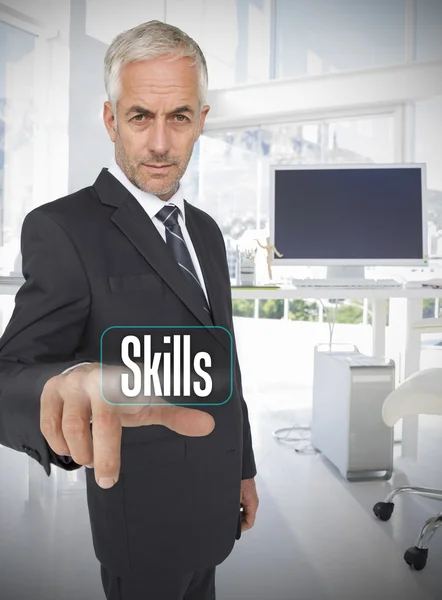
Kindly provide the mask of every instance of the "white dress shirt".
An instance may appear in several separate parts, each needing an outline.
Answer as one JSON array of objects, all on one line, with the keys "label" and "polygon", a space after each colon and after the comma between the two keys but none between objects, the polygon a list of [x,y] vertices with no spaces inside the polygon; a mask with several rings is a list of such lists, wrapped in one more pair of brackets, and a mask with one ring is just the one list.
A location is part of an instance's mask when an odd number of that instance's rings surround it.
[{"label": "white dress shirt", "polygon": [[[201,268],[191,239],[185,223],[185,209],[184,200],[181,185],[175,194],[166,202],[152,194],[141,190],[130,182],[114,159],[108,171],[113,176],[133,195],[143,208],[161,235],[166,243],[166,232],[165,227],[161,220],[154,216],[166,205],[173,205],[179,207],[179,215],[178,220],[195,269],[201,284],[209,306],[210,306],[206,288]],[[85,364],[91,364],[87,362],[83,362],[73,366],[63,371],[63,375],[72,369]]]}]

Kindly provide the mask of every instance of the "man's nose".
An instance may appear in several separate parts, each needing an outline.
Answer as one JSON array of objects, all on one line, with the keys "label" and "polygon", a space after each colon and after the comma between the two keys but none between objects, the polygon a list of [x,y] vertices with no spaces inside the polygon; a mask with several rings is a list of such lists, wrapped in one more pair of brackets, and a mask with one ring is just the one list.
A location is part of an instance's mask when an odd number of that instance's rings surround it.
[{"label": "man's nose", "polygon": [[149,150],[158,154],[163,154],[170,150],[170,135],[168,129],[166,120],[162,119],[155,119],[152,124],[149,128],[149,137],[148,142]]}]

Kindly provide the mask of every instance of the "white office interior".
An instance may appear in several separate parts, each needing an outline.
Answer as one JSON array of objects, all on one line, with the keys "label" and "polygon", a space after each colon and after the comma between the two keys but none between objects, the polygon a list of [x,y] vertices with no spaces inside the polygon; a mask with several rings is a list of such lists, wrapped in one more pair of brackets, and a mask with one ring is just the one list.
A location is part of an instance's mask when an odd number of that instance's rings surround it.
[{"label": "white office interior", "polygon": [[[21,284],[20,233],[23,217],[33,208],[92,184],[103,166],[108,166],[113,152],[101,117],[104,100],[103,60],[107,47],[118,32],[154,18],[179,26],[199,43],[208,61],[210,113],[182,183],[186,199],[215,217],[225,238],[231,272],[234,319],[245,397],[249,410],[258,474],[256,478],[260,504],[255,527],[241,537],[228,559],[217,569],[218,600],[429,599],[441,598],[442,510],[442,200],[442,0],[69,0],[0,0],[0,316],[2,333],[14,308],[14,295]],[[84,469],[68,472],[54,468],[50,479],[34,459],[0,446],[0,585],[8,599],[37,598],[103,598],[88,522]],[[332,175],[333,188],[348,193],[354,182],[365,200],[365,217],[326,189]],[[295,211],[287,212],[281,181],[295,191],[305,184],[307,201]],[[267,237],[284,256],[273,258],[270,280],[265,247]],[[328,254],[329,245],[348,239],[339,259]],[[253,249],[252,280],[240,261]],[[320,217],[329,209],[332,196],[332,225],[325,229]],[[388,176],[404,197],[384,193]],[[356,245],[371,226],[366,255]],[[10,580],[19,564],[21,581]],[[315,184],[323,178],[322,195]]]}]

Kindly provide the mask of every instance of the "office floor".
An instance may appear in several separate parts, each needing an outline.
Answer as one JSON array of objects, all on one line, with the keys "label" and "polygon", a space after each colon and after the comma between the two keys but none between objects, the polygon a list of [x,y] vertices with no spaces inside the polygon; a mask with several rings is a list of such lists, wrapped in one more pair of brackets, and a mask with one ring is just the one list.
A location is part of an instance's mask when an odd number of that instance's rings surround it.
[{"label": "office floor", "polygon": [[[421,419],[420,463],[412,464],[397,458],[395,475],[390,482],[347,483],[319,454],[295,452],[292,447],[277,442],[272,436],[273,429],[308,422],[311,388],[277,389],[273,386],[247,394],[259,472],[257,482],[261,501],[256,526],[242,537],[227,560],[217,570],[217,600],[366,600],[370,599],[435,600],[442,596],[442,532],[438,532],[431,543],[427,568],[421,572],[411,571],[403,560],[403,552],[414,542],[423,521],[442,509],[442,504],[411,497],[398,498],[391,522],[381,523],[372,514],[372,505],[384,497],[392,487],[408,483],[442,488],[442,437],[442,419],[427,416]],[[84,470],[71,474],[56,470],[57,475],[48,479],[39,465],[25,456],[0,447],[0,597],[9,600],[100,600],[104,598],[91,540],[85,495]]]}]

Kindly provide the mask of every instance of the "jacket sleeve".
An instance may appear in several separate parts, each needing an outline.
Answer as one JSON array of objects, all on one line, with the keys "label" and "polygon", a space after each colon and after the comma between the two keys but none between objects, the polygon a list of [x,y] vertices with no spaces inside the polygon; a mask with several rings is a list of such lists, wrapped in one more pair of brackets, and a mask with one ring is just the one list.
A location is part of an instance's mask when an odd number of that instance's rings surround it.
[{"label": "jacket sleeve", "polygon": [[233,327],[233,318],[232,320],[230,330],[233,340],[234,369],[237,388],[239,393],[242,410],[243,420],[243,443],[242,466],[242,480],[255,478],[257,472],[253,449],[251,430],[248,414],[248,408],[243,395],[241,373],[238,358],[236,344]]},{"label": "jacket sleeve", "polygon": [[85,270],[75,246],[67,233],[54,217],[43,211],[40,207],[30,212],[24,219],[21,235],[21,249],[25,282],[16,294],[13,314],[0,340],[0,443],[15,450],[25,452],[41,464],[49,477],[52,463],[66,470],[71,470],[81,467],[69,457],[61,457],[53,452],[40,430],[40,398],[44,385],[49,379],[81,361],[75,355],[87,321],[90,305],[90,290]]}]

